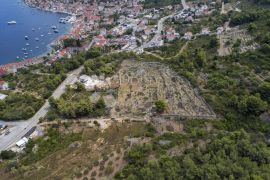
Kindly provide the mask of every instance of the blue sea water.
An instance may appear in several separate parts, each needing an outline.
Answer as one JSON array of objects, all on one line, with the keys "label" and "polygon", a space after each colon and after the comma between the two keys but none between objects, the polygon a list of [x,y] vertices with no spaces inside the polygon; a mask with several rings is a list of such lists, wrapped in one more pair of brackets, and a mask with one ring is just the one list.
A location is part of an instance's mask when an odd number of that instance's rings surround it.
[{"label": "blue sea water", "polygon": [[[70,24],[60,24],[58,19],[69,16],[67,14],[50,12],[44,11],[29,7],[20,0],[0,0],[0,61],[0,65],[19,61],[24,59],[28,59],[48,52],[49,48],[49,44],[69,30],[71,26]],[[56,26],[60,33],[54,33],[51,26]],[[15,25],[9,25],[6,23],[10,21],[15,21],[18,23]],[[28,53],[27,58],[21,48],[26,48]],[[25,36],[29,36],[29,40],[25,40]],[[40,39],[36,42],[35,38]],[[31,31],[34,27],[35,31]],[[28,42],[29,46],[26,45]],[[43,37],[40,35],[44,35]]]}]

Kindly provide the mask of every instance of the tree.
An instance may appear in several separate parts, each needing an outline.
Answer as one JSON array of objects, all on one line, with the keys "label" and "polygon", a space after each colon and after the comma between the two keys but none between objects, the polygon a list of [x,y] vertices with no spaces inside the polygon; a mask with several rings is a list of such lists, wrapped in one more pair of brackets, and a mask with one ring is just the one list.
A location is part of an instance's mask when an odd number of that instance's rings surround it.
[{"label": "tree", "polygon": [[196,60],[195,58],[196,61],[195,62],[198,68],[199,66],[200,68],[203,67],[206,61],[206,54],[204,50],[200,49],[201,50],[196,51]]},{"label": "tree", "polygon": [[77,86],[76,90],[79,92],[82,92],[86,90],[85,85],[84,84],[80,82],[76,82],[76,88]]},{"label": "tree", "polygon": [[268,82],[264,82],[260,84],[258,90],[262,97],[262,99],[266,100],[269,104],[270,102],[270,83]]},{"label": "tree", "polygon": [[248,31],[250,32],[254,32],[257,28],[257,27],[254,23],[250,23],[248,26]]},{"label": "tree", "polygon": [[95,47],[93,47],[87,51],[86,54],[86,59],[90,59],[95,58],[101,55],[101,48]]},{"label": "tree", "polygon": [[159,113],[162,113],[166,110],[167,106],[165,102],[166,101],[160,100],[159,100],[155,102],[156,111]]},{"label": "tree", "polygon": [[211,37],[209,43],[209,48],[218,48],[219,44],[218,39],[215,37]]},{"label": "tree", "polygon": [[245,115],[259,115],[263,112],[267,110],[267,103],[264,101],[258,96],[245,96],[240,102],[238,106],[240,112]]},{"label": "tree", "polygon": [[1,159],[6,160],[14,158],[16,155],[16,153],[10,150],[5,150],[1,152],[0,155]]}]

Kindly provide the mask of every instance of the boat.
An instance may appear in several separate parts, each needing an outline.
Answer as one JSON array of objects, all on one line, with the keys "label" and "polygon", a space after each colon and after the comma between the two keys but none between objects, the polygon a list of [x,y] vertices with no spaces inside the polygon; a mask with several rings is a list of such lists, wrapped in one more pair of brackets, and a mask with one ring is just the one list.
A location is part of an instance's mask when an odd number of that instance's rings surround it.
[{"label": "boat", "polygon": [[39,41],[39,38],[35,38],[36,41]]},{"label": "boat", "polygon": [[44,37],[43,33],[42,35],[39,36]]},{"label": "boat", "polygon": [[17,56],[16,59],[19,59],[19,56]]},{"label": "boat", "polygon": [[28,40],[30,38],[27,36],[25,36],[25,40]]},{"label": "boat", "polygon": [[56,28],[54,31],[54,33],[58,33],[59,32]]},{"label": "boat", "polygon": [[59,23],[66,24],[66,19],[64,18],[60,18]]},{"label": "boat", "polygon": [[37,46],[34,48],[39,49],[39,47]]},{"label": "boat", "polygon": [[29,51],[32,52],[32,50]]},{"label": "boat", "polygon": [[29,54],[25,52],[24,55],[28,55]]},{"label": "boat", "polygon": [[28,43],[26,43],[26,46],[30,46],[30,44]]},{"label": "boat", "polygon": [[14,21],[10,21],[6,23],[9,25],[14,25],[18,22]]},{"label": "boat", "polygon": [[27,51],[27,49],[26,48],[22,48],[22,51]]},{"label": "boat", "polygon": [[49,35],[53,34],[49,32],[48,35]]},{"label": "boat", "polygon": [[32,28],[32,31],[35,31],[35,28]]},{"label": "boat", "polygon": [[51,28],[55,30],[56,29],[58,28],[55,26],[51,26]]}]

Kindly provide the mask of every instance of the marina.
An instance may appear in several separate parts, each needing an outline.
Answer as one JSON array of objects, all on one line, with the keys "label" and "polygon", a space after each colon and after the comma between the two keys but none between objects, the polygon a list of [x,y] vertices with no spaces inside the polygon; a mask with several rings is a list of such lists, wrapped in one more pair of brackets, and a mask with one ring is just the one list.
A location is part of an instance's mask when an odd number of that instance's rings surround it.
[{"label": "marina", "polygon": [[56,13],[47,11],[43,11],[38,9],[29,7],[20,0],[2,0],[4,1],[0,7],[0,40],[7,43],[0,43],[0,65],[21,61],[26,59],[31,58],[45,54],[50,50],[50,44],[64,34],[68,32],[71,26],[68,22],[70,18],[69,14],[60,13]]}]

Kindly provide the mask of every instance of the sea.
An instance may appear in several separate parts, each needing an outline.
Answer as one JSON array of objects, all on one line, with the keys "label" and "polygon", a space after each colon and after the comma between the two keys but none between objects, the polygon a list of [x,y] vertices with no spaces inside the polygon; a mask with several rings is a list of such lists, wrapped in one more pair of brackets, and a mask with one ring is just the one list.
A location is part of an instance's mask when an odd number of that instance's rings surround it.
[{"label": "sea", "polygon": [[[0,0],[1,5],[0,6],[0,65],[16,62],[47,54],[50,50],[50,44],[62,35],[68,32],[72,25],[68,23],[65,24],[59,23],[59,19],[69,16],[68,14],[45,11],[34,8],[28,6],[21,0]],[[51,26],[56,26],[59,32],[55,33]],[[12,25],[7,24],[11,21],[16,21],[16,24]],[[28,40],[24,37],[28,35]]]}]

